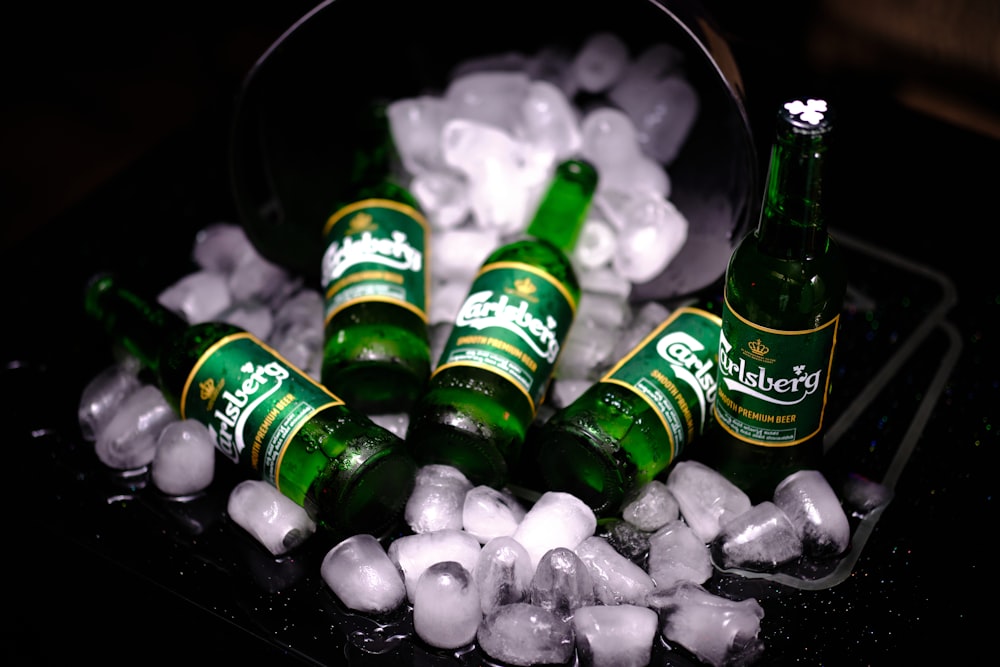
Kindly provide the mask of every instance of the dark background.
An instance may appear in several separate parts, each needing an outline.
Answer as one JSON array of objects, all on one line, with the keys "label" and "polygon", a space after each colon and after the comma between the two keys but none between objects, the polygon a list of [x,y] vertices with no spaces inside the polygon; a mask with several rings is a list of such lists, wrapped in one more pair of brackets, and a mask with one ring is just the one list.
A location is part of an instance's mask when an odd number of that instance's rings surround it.
[{"label": "dark background", "polygon": [[[994,641],[986,637],[997,593],[990,533],[998,523],[995,502],[998,384],[997,322],[1000,282],[996,277],[995,231],[1000,149],[1000,6],[993,0],[826,0],[822,2],[705,2],[731,47],[740,71],[763,170],[775,108],[785,97],[814,92],[837,102],[847,140],[832,187],[831,212],[838,226],[944,272],[958,284],[959,302],[951,317],[961,331],[964,352],[897,490],[897,497],[866,551],[883,556],[884,565],[867,563],[866,576],[886,578],[885,594],[904,597],[883,616],[863,619],[849,664],[893,664],[914,654],[966,661]],[[3,23],[0,111],[0,247],[8,259],[46,242],[46,226],[113,186],[181,128],[207,119],[224,126],[244,74],[266,47],[314,3],[302,2],[181,1],[155,7],[122,3],[33,4],[16,8]],[[30,546],[41,537],[19,534],[4,541],[8,555],[40,564],[8,584],[32,601],[3,634],[4,648],[16,664],[61,664],[72,658],[100,659],[107,664],[211,658],[274,660],[282,652],[86,552],[34,554]],[[38,263],[20,268],[26,280],[50,280],[58,268]],[[146,601],[132,613],[115,605],[120,596],[140,591]],[[45,493],[45,470],[7,472],[32,477],[35,493]],[[224,165],[225,135],[220,133],[209,151]],[[3,326],[8,329],[31,327],[10,312]],[[811,655],[801,664],[846,664]],[[45,522],[32,528],[44,535]]]}]

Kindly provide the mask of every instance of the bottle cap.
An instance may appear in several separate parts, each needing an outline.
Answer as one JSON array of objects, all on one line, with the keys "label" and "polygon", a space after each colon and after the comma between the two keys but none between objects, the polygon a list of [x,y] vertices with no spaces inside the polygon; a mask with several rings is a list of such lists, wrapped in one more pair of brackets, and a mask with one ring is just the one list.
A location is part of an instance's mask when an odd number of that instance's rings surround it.
[{"label": "bottle cap", "polygon": [[786,125],[796,134],[815,135],[827,134],[832,128],[832,113],[826,100],[815,98],[806,98],[801,100],[794,100],[786,102],[779,111],[780,122]]}]

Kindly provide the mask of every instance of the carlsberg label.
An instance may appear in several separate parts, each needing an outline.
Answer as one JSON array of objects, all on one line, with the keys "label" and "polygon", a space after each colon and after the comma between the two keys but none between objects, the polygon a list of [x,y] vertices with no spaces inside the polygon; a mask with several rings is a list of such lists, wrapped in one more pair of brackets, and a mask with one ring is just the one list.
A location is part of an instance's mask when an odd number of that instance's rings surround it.
[{"label": "carlsberg label", "polygon": [[618,384],[637,394],[650,406],[659,418],[670,445],[670,461],[677,457],[691,439],[703,432],[717,393],[716,374],[716,361],[720,328],[720,318],[705,311],[692,308],[681,308],[676,311],[612,368],[606,374],[600,381]]},{"label": "carlsberg label", "polygon": [[321,278],[325,296],[325,323],[329,322],[336,313],[348,306],[365,301],[389,302],[412,311],[425,321],[429,274],[426,270],[425,254],[428,229],[425,217],[414,208],[392,200],[366,199],[341,208],[327,221],[323,233],[326,245],[321,268]]},{"label": "carlsberg label", "polygon": [[299,371],[276,352],[247,332],[225,337],[206,351],[188,378],[180,397],[180,413],[182,418],[192,418],[207,425],[218,449],[234,462],[247,464],[260,473],[263,479],[280,489],[280,468],[285,451],[301,427],[321,409],[344,403],[324,387]]},{"label": "carlsberg label", "polygon": [[819,432],[822,426],[839,317],[835,317],[818,328],[799,331],[782,331],[757,326],[734,312],[726,300],[719,349],[719,393],[715,406],[715,414],[721,426],[733,436],[755,445],[777,447],[796,445]]},{"label": "carlsberg label", "polygon": [[514,262],[497,262],[483,267],[471,286],[469,293],[461,307],[435,373],[454,366],[473,366],[491,371],[517,386],[536,409],[544,394],[575,313],[576,302],[564,286],[547,273],[530,265]]}]

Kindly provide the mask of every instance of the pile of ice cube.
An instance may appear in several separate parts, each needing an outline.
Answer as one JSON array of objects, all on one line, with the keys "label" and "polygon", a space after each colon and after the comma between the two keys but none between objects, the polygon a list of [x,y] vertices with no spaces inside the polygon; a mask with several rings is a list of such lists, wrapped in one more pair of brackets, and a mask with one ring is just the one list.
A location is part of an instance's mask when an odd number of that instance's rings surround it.
[{"label": "pile of ice cube", "polygon": [[[628,497],[618,521],[599,523],[591,509],[578,498],[563,492],[545,492],[532,504],[504,489],[473,485],[459,470],[443,464],[420,467],[403,517],[408,531],[386,545],[373,535],[361,534],[346,538],[327,551],[318,574],[346,608],[378,619],[403,609],[412,615],[415,636],[434,649],[462,649],[475,646],[495,660],[512,665],[565,663],[575,655],[581,665],[646,665],[657,639],[682,648],[711,666],[750,664],[765,651],[758,634],[765,609],[754,599],[729,599],[703,587],[718,568],[770,571],[804,555],[815,558],[836,557],[849,546],[848,520],[835,493],[818,471],[804,470],[789,477],[776,489],[772,500],[752,505],[747,496],[716,471],[696,461],[678,461],[664,481],[653,480]],[[213,478],[214,445],[201,423],[176,419],[156,390],[137,379],[135,362],[126,357],[88,385],[80,414],[84,436],[114,442],[121,458],[101,457],[110,466],[123,469],[148,466],[155,488],[170,496],[191,496],[208,488]],[[305,511],[262,480],[244,480],[229,491],[226,514],[274,557],[290,554],[313,536],[317,528]],[[132,426],[120,430],[116,423],[127,420]]]},{"label": "pile of ice cube", "polygon": [[835,494],[819,471],[807,470],[792,474],[776,488],[773,499],[753,506],[746,495],[716,471],[696,461],[677,462],[664,482],[654,480],[636,491],[622,509],[622,520],[642,542],[638,549],[622,550],[612,532],[600,533],[596,516],[582,500],[563,492],[545,491],[529,508],[508,490],[474,485],[456,468],[437,464],[421,467],[403,517],[412,532],[396,539],[386,547],[371,535],[350,536],[328,551],[321,566],[322,578],[348,609],[381,616],[409,604],[416,635],[434,648],[459,649],[474,644],[492,658],[509,665],[565,664],[576,654],[581,665],[647,665],[658,634],[712,665],[751,664],[765,649],[758,635],[764,611],[755,599],[734,600],[711,593],[703,586],[714,573],[714,566],[771,569],[804,555],[821,558],[835,556],[846,550],[850,537],[847,518]]},{"label": "pile of ice cube", "polygon": [[[693,462],[679,462],[664,482],[652,481],[631,498],[614,530],[599,530],[594,515],[580,500],[564,493],[547,492],[529,506],[506,489],[472,487],[460,472],[442,465],[422,468],[404,517],[411,533],[385,546],[371,535],[356,535],[331,548],[322,565],[322,578],[346,607],[375,617],[409,605],[416,634],[431,647],[454,648],[475,644],[490,657],[509,664],[562,663],[575,653],[582,665],[646,665],[657,634],[712,665],[747,664],[764,650],[757,633],[764,609],[754,600],[723,599],[703,587],[715,568],[769,569],[805,554],[826,557],[843,552],[850,537],[842,508],[822,476],[812,470],[785,481],[769,502],[754,506],[718,473]],[[389,107],[393,128],[410,182],[432,225],[431,357],[436,360],[461,299],[486,253],[523,229],[556,161],[579,154],[596,163],[602,180],[573,259],[580,269],[583,296],[558,367],[547,410],[567,404],[668,315],[666,307],[653,301],[636,307],[627,300],[632,284],[659,274],[683,246],[688,223],[670,203],[669,165],[681,148],[697,112],[698,98],[684,79],[681,53],[661,43],[632,59],[617,36],[605,33],[590,38],[575,56],[503,54],[459,66],[445,94],[399,100]],[[224,221],[207,225],[196,235],[192,256],[199,268],[159,294],[160,302],[192,323],[221,319],[246,328],[318,381],[322,343],[323,298],[317,288],[259,256],[239,226]],[[177,417],[156,387],[143,381],[137,361],[124,353],[84,389],[78,412],[81,431],[105,466],[122,471],[147,471],[157,490],[178,499],[203,493],[213,483],[215,450],[204,425]],[[274,557],[291,552],[310,539],[317,527],[302,510],[265,482],[246,480],[229,491],[228,515]],[[370,415],[402,438],[408,425],[405,415]],[[581,90],[593,101],[584,112],[569,102]]]}]

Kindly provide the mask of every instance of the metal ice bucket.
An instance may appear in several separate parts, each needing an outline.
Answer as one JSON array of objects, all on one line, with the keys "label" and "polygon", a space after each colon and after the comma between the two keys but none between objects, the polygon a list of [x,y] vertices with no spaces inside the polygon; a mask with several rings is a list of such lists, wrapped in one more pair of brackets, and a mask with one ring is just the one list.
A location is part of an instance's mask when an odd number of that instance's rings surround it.
[{"label": "metal ice bucket", "polygon": [[[475,13],[462,0],[326,0],[302,17],[265,51],[245,77],[232,124],[230,159],[232,189],[240,218],[259,251],[269,259],[308,276],[318,276],[321,249],[319,229],[330,211],[330,189],[346,168],[350,139],[349,112],[370,98],[393,100],[445,89],[452,68],[470,58],[517,51],[530,55],[548,47],[562,47],[574,53],[588,36],[599,31],[613,31],[627,43],[633,56],[655,42],[667,42],[685,53],[685,75],[699,95],[700,113],[679,156],[669,165],[671,200],[689,220],[689,238],[677,257],[659,277],[633,288],[633,300],[668,299],[696,292],[722,277],[732,247],[754,217],[759,196],[756,154],[744,105],[741,78],[723,37],[713,30],[711,18],[698,3],[687,0],[507,0]],[[293,251],[294,246],[312,248],[309,252]]]}]

